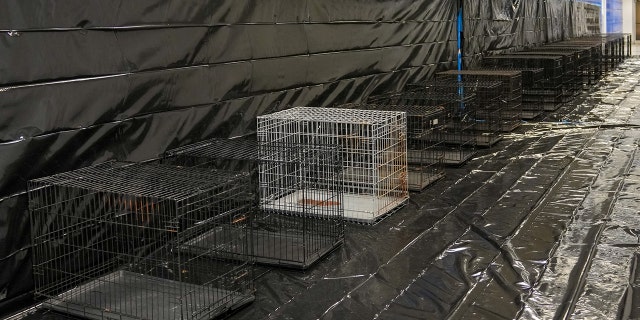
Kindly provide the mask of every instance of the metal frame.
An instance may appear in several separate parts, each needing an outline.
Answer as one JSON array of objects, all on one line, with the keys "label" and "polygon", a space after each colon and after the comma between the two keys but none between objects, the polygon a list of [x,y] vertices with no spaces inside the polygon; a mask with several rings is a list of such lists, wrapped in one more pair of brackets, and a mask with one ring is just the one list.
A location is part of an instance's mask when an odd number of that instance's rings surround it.
[{"label": "metal frame", "polygon": [[[251,220],[252,236],[250,240],[248,255],[258,263],[302,269],[308,268],[343,243],[345,230],[343,202],[343,170],[340,150],[338,146],[266,143],[261,145],[257,141],[244,139],[211,139],[167,151],[161,162],[184,166],[193,166],[246,172],[252,176],[251,190],[255,197],[255,202],[257,207]],[[294,201],[286,201],[294,195],[299,198]]]},{"label": "metal frame", "polygon": [[[407,126],[406,113],[389,111],[328,108],[295,107],[290,109],[258,117],[257,131],[259,143],[267,146],[271,144],[297,145],[304,144],[319,144],[340,145],[344,167],[344,215],[346,220],[373,224],[408,201],[407,142]],[[269,173],[261,168],[260,175]],[[260,187],[270,188],[268,184]]]},{"label": "metal frame", "polygon": [[[247,250],[247,221],[251,207],[250,197],[245,194],[248,175],[153,164],[138,164],[122,162],[107,163],[29,181],[28,191],[33,247],[33,265],[36,298],[45,299],[43,306],[74,315],[97,319],[109,318],[144,319],[209,319],[253,301],[252,262],[235,260],[236,252]],[[191,241],[210,230],[219,230],[220,236],[206,246],[192,246]]]}]

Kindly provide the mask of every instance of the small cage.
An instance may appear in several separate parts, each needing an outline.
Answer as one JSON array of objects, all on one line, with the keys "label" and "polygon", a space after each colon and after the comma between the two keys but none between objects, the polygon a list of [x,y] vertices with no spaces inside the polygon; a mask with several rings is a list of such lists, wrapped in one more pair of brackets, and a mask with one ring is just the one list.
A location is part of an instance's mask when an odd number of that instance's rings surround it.
[{"label": "small cage", "polygon": [[564,93],[563,74],[563,60],[561,56],[548,55],[522,54],[511,54],[507,55],[497,55],[482,58],[484,66],[509,67],[521,66],[529,68],[541,68],[544,70],[543,77],[538,88],[526,88],[523,93],[527,95],[536,95],[542,97],[543,106],[545,111],[555,111],[562,105]]},{"label": "small cage", "polygon": [[[235,252],[247,250],[246,240],[249,236],[246,225],[251,203],[245,193],[248,176],[197,169],[150,164],[138,164],[118,162],[107,163],[30,181],[28,190],[33,246],[33,267],[36,297],[45,299],[43,306],[73,315],[97,319],[210,319],[254,300],[251,262],[234,262]],[[233,231],[235,238],[221,238],[212,246],[187,248],[191,240],[212,229]]]},{"label": "small cage", "polygon": [[528,52],[537,53],[546,53],[550,54],[555,52],[565,54],[571,54],[574,62],[576,86],[576,90],[581,90],[582,88],[590,83],[591,74],[591,49],[587,47],[574,47],[563,45],[564,46],[552,45],[545,45],[545,46],[527,49]]},{"label": "small cage", "polygon": [[[472,158],[476,153],[476,144],[481,138],[475,130],[476,121],[475,110],[475,95],[467,90],[454,90],[449,87],[427,88],[424,83],[415,85],[416,91],[412,91],[369,97],[368,103],[382,105],[411,106],[418,109],[423,108],[429,109],[442,107],[445,115],[439,119],[437,125],[433,126],[433,135],[415,139],[409,142],[409,150],[432,150],[438,155],[442,153],[442,163],[449,165],[460,165]],[[421,157],[429,157],[428,153],[415,154],[409,151],[410,162],[414,162]],[[433,149],[429,145],[430,138],[442,142],[433,144]],[[423,121],[408,121],[415,123],[423,123]],[[421,145],[425,140],[427,145]],[[416,129],[407,129],[411,132]],[[420,129],[419,134],[424,130]],[[410,113],[407,118],[411,118]]]},{"label": "small cage", "polygon": [[585,43],[575,43],[575,44],[565,42],[561,43],[551,43],[539,48],[534,49],[539,50],[576,52],[578,56],[578,68],[581,72],[580,76],[582,79],[584,86],[589,85],[594,85],[599,80],[602,75],[601,70],[600,72],[602,51],[600,46],[584,44]]},{"label": "small cage", "polygon": [[[522,74],[520,71],[500,70],[488,70],[452,70],[436,73],[436,80],[445,79],[443,80],[454,81],[460,80],[464,82],[491,81],[500,82],[500,86],[495,90],[484,92],[485,100],[490,101],[484,109],[479,110],[478,117],[483,117],[487,119],[488,130],[492,130],[492,125],[498,122],[498,130],[502,132],[511,132],[521,125],[522,113]],[[481,99],[476,92],[476,100]]]},{"label": "small cage", "polygon": [[520,71],[522,74],[522,119],[534,119],[541,115],[544,111],[542,98],[540,96],[528,94],[528,90],[540,88],[541,82],[543,78],[544,68],[500,67],[492,66],[494,67],[486,67],[487,69],[494,70],[505,70]]},{"label": "small cage", "polygon": [[[428,92],[442,92],[459,95],[462,94],[472,94],[474,98],[471,102],[465,105],[466,108],[470,108],[473,122],[474,122],[473,132],[476,146],[489,147],[502,140],[502,132],[510,114],[505,110],[506,100],[502,93],[503,84],[498,81],[488,81],[471,78],[457,79],[454,77],[445,76],[434,81],[421,84],[428,94]],[[520,121],[518,119],[511,121]]]},{"label": "small cage", "polygon": [[511,55],[523,55],[548,56],[561,57],[562,61],[561,81],[563,90],[563,94],[562,98],[564,103],[571,101],[575,95],[576,95],[580,92],[581,80],[578,76],[575,59],[576,57],[574,52],[550,51],[544,51],[541,50],[537,51],[524,51],[511,53]]},{"label": "small cage", "polygon": [[[342,160],[339,147],[326,145],[285,145],[273,143],[259,145],[257,141],[241,139],[211,139],[168,151],[162,161],[176,165],[214,168],[246,172],[252,176],[251,190],[254,194],[256,205],[259,206],[251,220],[252,237],[250,241],[248,254],[258,263],[304,269],[316,262],[343,243],[345,229],[343,204],[343,193]],[[292,202],[281,200],[291,194],[296,194],[299,198]],[[214,235],[213,231],[198,240],[203,240]],[[259,166],[263,171],[258,175]]]},{"label": "small cage", "polygon": [[[407,134],[406,114],[402,112],[329,108],[294,107],[290,109],[258,117],[257,130],[259,143],[269,150],[269,144],[299,145],[310,144],[338,145],[341,149],[344,171],[344,218],[353,221],[367,223],[374,223],[403,204],[408,200],[408,181],[406,144]],[[275,169],[260,166],[261,188],[266,190],[262,194],[271,196],[270,200],[272,204],[265,202],[262,207],[286,207],[288,202],[294,207],[300,197],[305,198],[296,192],[288,195],[270,191],[288,179],[294,179]],[[260,158],[281,156],[264,154]]]},{"label": "small cage", "polygon": [[388,104],[350,104],[338,106],[342,108],[372,110],[379,110],[405,112],[407,116],[407,137],[408,145],[407,150],[408,172],[408,188],[412,191],[420,191],[436,181],[444,177],[444,167],[443,169],[445,150],[442,135],[445,125],[448,121],[449,114],[443,105],[434,105],[430,106],[422,105],[404,105]]}]

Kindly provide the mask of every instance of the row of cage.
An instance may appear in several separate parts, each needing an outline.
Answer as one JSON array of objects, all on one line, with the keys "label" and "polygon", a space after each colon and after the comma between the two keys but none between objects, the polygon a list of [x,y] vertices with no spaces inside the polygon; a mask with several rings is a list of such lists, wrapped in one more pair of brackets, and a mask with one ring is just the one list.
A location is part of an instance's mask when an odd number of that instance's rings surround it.
[{"label": "row of cage", "polygon": [[575,39],[515,53],[484,58],[482,69],[438,72],[433,81],[410,84],[404,92],[369,97],[365,103],[339,105],[334,108],[294,107],[257,118],[257,134],[251,138],[206,140],[167,151],[156,161],[140,163],[113,161],[29,181],[28,190],[33,248],[33,269],[36,295],[47,307],[77,316],[99,319],[210,319],[244,306],[255,299],[254,263],[305,270],[344,243],[346,221],[374,224],[395,211],[409,200],[409,190],[419,191],[444,176],[444,165],[460,165],[472,158],[478,147],[490,147],[521,124],[521,119],[533,119],[545,111],[552,111],[588,86],[594,84],[630,54],[627,35],[609,35]]},{"label": "row of cage", "polygon": [[[78,316],[99,319],[208,319],[225,314],[254,300],[254,264],[303,269],[308,268],[342,244],[345,236],[345,221],[373,224],[399,208],[408,200],[408,186],[411,182],[407,167],[407,118],[405,112],[377,110],[371,106],[365,109],[293,108],[257,118],[258,134],[252,139],[215,139],[203,141],[168,151],[157,161],[138,163],[114,161],[30,181],[28,191],[32,228],[35,293],[48,308]],[[434,118],[441,114],[441,110],[434,110]]]}]

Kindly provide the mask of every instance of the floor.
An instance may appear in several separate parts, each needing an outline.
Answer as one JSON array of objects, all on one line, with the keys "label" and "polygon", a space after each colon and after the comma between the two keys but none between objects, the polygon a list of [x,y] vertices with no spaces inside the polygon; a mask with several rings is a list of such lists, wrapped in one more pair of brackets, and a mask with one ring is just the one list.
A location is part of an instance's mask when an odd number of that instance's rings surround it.
[{"label": "floor", "polygon": [[[256,274],[256,299],[250,306],[227,316],[231,319],[541,319],[553,318],[598,319],[632,318],[640,316],[640,297],[633,294],[640,289],[640,181],[640,83],[640,57],[628,60],[590,91],[584,93],[554,113],[549,113],[537,121],[525,122],[494,147],[481,150],[479,156],[463,166],[447,169],[446,177],[419,193],[413,193],[409,204],[375,226],[349,224],[344,245],[306,272],[259,267]],[[65,317],[45,311],[32,310],[16,318],[37,319],[60,319]],[[640,46],[634,46],[634,54],[640,54]]]}]

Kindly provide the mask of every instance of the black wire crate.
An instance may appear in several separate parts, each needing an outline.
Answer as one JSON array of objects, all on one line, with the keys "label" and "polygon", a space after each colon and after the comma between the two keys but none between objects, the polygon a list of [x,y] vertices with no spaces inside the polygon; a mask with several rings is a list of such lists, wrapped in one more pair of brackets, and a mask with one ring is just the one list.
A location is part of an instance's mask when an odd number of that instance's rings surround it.
[{"label": "black wire crate", "polygon": [[[537,95],[542,96],[541,100],[545,111],[555,111],[562,105],[565,94],[563,72],[563,58],[560,56],[549,55],[521,54],[508,54],[506,55],[499,55],[484,57],[483,62],[484,66],[491,67],[510,67],[519,66],[529,68],[540,68],[544,69],[542,79],[537,88],[523,88],[523,94],[526,96],[525,101],[530,101],[532,95]],[[537,100],[538,104],[541,101]]]},{"label": "black wire crate", "polygon": [[465,106],[473,110],[473,116],[475,139],[475,146],[490,147],[502,139],[503,126],[507,118],[505,115],[505,106],[508,106],[507,99],[502,94],[503,84],[499,81],[486,81],[469,78],[462,80],[454,79],[457,77],[442,77],[423,85],[428,91],[437,92],[444,92],[450,94],[458,94],[463,93],[472,94],[474,99]]},{"label": "black wire crate", "polygon": [[542,68],[506,67],[488,66],[484,69],[491,70],[520,71],[522,74],[522,118],[527,120],[534,119],[541,115],[544,111],[543,101],[540,96],[528,94],[527,89],[531,89],[540,88],[543,79],[544,69]]},{"label": "black wire crate", "polygon": [[[460,165],[469,160],[476,154],[476,146],[481,134],[475,130],[476,118],[475,94],[471,93],[472,89],[465,92],[461,87],[459,92],[452,93],[457,90],[449,86],[438,87],[437,91],[432,87],[426,87],[425,82],[414,86],[417,90],[369,97],[367,100],[369,104],[406,106],[432,108],[443,108],[445,113],[444,123],[438,123],[438,128],[432,133],[434,134],[412,139],[416,140],[435,141],[439,142],[433,146],[437,157],[441,152],[443,165]],[[430,158],[429,151],[415,155],[410,155],[411,159]],[[424,145],[414,148],[427,150],[429,145]]]},{"label": "black wire crate", "polygon": [[483,69],[481,70],[452,70],[436,73],[436,81],[458,81],[474,83],[491,81],[494,82],[499,82],[499,86],[493,90],[489,90],[485,88],[479,88],[476,92],[476,102],[479,104],[484,102],[484,106],[478,109],[477,114],[478,120],[482,120],[479,125],[480,128],[485,127],[487,131],[494,131],[494,124],[498,124],[496,130],[500,132],[511,132],[520,126],[522,115],[522,72],[511,70]]},{"label": "black wire crate", "polygon": [[571,54],[574,62],[575,70],[576,90],[588,88],[588,85],[593,84],[593,75],[595,71],[593,61],[594,52],[593,48],[587,47],[570,46],[564,45],[549,44],[541,47],[531,48],[525,50],[529,52],[544,52],[553,53],[558,52],[564,54]]},{"label": "black wire crate", "polygon": [[561,81],[563,88],[563,96],[564,102],[568,102],[572,100],[574,96],[581,92],[582,80],[579,74],[579,70],[577,69],[576,52],[554,51],[545,51],[541,50],[535,51],[528,51],[513,52],[512,55],[521,55],[554,56],[552,57],[558,56],[562,58],[562,72]]},{"label": "black wire crate", "polygon": [[[245,172],[251,176],[251,189],[257,209],[253,213],[250,226],[252,233],[247,256],[258,263],[302,269],[306,269],[317,262],[343,243],[345,230],[343,202],[343,178],[342,157],[339,147],[332,145],[293,143],[259,143],[255,140],[241,139],[211,139],[174,149],[166,152],[161,162],[184,166],[193,166]],[[215,230],[197,239],[203,241],[215,235]]]},{"label": "black wire crate", "polygon": [[418,104],[412,105],[408,104],[404,105],[389,103],[391,100],[379,100],[386,103],[368,104],[353,104],[339,105],[340,108],[405,112],[407,119],[407,151],[408,173],[408,189],[412,191],[420,191],[444,176],[444,159],[445,151],[443,137],[443,131],[450,115],[444,106],[437,104],[432,105]]},{"label": "black wire crate", "polygon": [[[245,305],[254,299],[252,264],[248,261],[236,261],[236,252],[246,252],[249,235],[246,225],[251,209],[251,200],[245,193],[249,176],[191,168],[184,168],[155,164],[138,164],[122,162],[108,162],[103,164],[29,181],[28,191],[33,247],[33,266],[36,298],[44,300],[45,307],[78,316],[97,319],[209,319]],[[188,252],[184,249],[192,240],[210,230],[219,230],[222,235],[234,234],[236,237],[218,237],[213,245]]]},{"label": "black wire crate", "polygon": [[565,41],[561,42],[547,44],[536,50],[563,51],[574,51],[579,53],[579,64],[582,65],[582,77],[584,85],[593,85],[603,77],[604,73],[602,69],[602,60],[603,58],[601,45],[592,43],[578,42]]}]

